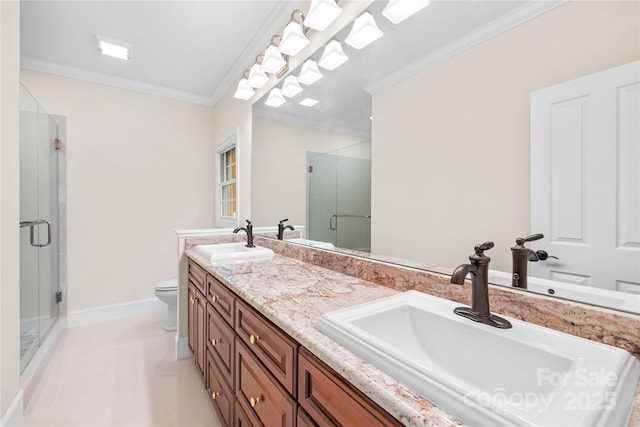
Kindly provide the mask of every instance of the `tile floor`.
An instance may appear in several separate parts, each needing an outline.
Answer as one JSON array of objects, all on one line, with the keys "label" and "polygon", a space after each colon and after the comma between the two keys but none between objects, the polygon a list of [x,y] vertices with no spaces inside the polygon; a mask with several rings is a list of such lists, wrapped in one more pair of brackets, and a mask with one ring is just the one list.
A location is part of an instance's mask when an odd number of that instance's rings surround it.
[{"label": "tile floor", "polygon": [[191,359],[174,360],[175,333],[162,330],[164,312],[150,314],[68,329],[65,333],[34,393],[24,409],[23,426],[210,426],[217,427],[221,425],[205,390],[200,372]]}]

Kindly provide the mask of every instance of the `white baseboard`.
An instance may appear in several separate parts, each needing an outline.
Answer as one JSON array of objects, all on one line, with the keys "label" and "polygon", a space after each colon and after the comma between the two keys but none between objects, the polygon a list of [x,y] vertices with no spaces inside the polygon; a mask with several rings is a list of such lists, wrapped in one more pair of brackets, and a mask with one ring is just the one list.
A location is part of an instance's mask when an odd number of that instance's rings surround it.
[{"label": "white baseboard", "polygon": [[102,306],[84,310],[72,311],[68,313],[68,327],[70,328],[100,322],[149,313],[166,309],[166,304],[156,298],[150,298],[118,304]]},{"label": "white baseboard", "polygon": [[188,346],[188,337],[179,337],[176,333],[176,360],[184,359],[191,357],[191,353]]},{"label": "white baseboard", "polygon": [[23,406],[24,408],[23,399],[23,390],[19,389],[16,395],[7,409],[0,420],[0,427],[17,427],[21,425],[23,416]]}]

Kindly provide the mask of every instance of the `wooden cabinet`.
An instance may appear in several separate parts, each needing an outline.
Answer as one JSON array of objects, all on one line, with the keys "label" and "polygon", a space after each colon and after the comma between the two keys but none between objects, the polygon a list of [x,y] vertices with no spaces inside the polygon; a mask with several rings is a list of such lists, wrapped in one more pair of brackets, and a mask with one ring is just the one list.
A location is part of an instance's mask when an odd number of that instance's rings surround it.
[{"label": "wooden cabinet", "polygon": [[253,424],[267,426],[290,427],[295,426],[296,402],[289,394],[258,360],[251,350],[238,338],[236,345],[236,397],[240,405],[249,419],[253,419]]},{"label": "wooden cabinet", "polygon": [[222,374],[219,370],[215,362],[211,351],[207,350],[206,362],[207,366],[206,383],[208,392],[220,417],[227,426],[232,425],[234,412],[235,396],[230,385],[225,382]]},{"label": "wooden cabinet", "polygon": [[295,396],[295,371],[297,355],[297,343],[246,303],[239,299],[236,303],[236,319],[235,330],[239,338],[257,355],[259,359],[291,395]]},{"label": "wooden cabinet", "polygon": [[400,426],[401,424],[313,355],[219,281],[194,262],[189,261],[189,344],[197,364],[203,372],[206,387],[223,424],[238,427],[251,427]]},{"label": "wooden cabinet", "polygon": [[206,347],[205,340],[206,326],[205,322],[206,312],[206,303],[203,295],[199,292],[194,284],[190,281],[188,292],[189,301],[188,304],[189,334],[188,338],[190,348],[193,353],[196,363],[204,375],[205,365],[205,355]]},{"label": "wooden cabinet", "polygon": [[214,276],[208,275],[206,280],[207,286],[208,300],[220,315],[229,325],[234,326],[234,317],[235,297],[234,293],[218,280]]},{"label": "wooden cabinet", "polygon": [[401,424],[368,398],[349,384],[345,380],[305,349],[301,348],[299,352],[298,369],[298,402],[311,417],[318,426],[400,426]]},{"label": "wooden cabinet", "polygon": [[234,375],[235,341],[235,333],[233,329],[209,303],[207,306],[207,323],[208,327],[207,340],[207,345],[210,350],[219,370],[224,378],[232,389],[234,386]]}]

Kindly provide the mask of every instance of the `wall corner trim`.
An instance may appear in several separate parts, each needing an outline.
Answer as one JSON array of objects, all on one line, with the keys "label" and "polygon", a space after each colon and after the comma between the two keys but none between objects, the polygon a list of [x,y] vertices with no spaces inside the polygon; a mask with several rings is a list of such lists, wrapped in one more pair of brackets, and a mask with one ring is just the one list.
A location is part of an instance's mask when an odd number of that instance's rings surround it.
[{"label": "wall corner trim", "polygon": [[22,389],[19,389],[11,403],[4,414],[0,420],[0,427],[17,427],[21,425],[23,416],[24,404],[24,394]]}]

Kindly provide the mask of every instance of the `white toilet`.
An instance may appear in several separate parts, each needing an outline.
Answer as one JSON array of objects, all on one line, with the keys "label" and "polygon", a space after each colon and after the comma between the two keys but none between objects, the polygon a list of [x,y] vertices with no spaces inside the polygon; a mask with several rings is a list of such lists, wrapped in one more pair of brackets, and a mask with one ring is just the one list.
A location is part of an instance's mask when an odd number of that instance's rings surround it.
[{"label": "white toilet", "polygon": [[177,327],[177,278],[159,283],[155,287],[155,294],[160,300],[166,303],[168,307],[167,314],[164,324],[164,330],[169,331],[175,331]]}]

